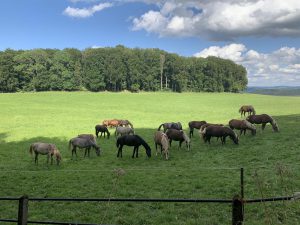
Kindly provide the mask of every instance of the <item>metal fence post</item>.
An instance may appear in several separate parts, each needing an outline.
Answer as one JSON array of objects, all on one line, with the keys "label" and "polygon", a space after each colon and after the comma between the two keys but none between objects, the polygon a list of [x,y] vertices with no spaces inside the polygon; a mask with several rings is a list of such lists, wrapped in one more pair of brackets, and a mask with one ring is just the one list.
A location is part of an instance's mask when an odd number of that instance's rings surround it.
[{"label": "metal fence post", "polygon": [[233,198],[232,205],[232,225],[242,225],[243,223],[243,200],[237,195],[236,194]]},{"label": "metal fence post", "polygon": [[19,199],[19,203],[18,218],[18,225],[27,225],[28,215],[28,197],[29,196],[25,195],[23,196]]}]

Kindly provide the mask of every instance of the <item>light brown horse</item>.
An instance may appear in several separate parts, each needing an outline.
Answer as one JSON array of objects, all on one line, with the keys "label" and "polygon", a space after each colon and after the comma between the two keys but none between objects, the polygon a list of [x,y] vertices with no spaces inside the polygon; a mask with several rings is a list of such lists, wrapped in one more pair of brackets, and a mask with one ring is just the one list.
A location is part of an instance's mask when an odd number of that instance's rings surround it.
[{"label": "light brown horse", "polygon": [[241,118],[244,114],[244,117],[247,111],[248,115],[255,115],[256,113],[256,112],[253,106],[251,105],[244,105],[240,107],[239,112],[241,114]]},{"label": "light brown horse", "polygon": [[47,155],[47,165],[49,162],[50,157],[51,159],[51,166],[53,163],[53,156],[55,156],[57,164],[58,166],[62,158],[60,153],[56,146],[54,144],[48,143],[37,142],[31,144],[30,147],[29,151],[32,156],[33,152],[35,153],[35,164],[38,164],[38,156],[39,154],[43,155]]},{"label": "light brown horse", "polygon": [[110,120],[105,120],[102,122],[102,126],[103,125],[107,126],[111,128],[114,127],[118,127],[116,126],[120,125],[120,120],[116,119],[112,119]]},{"label": "light brown horse", "polygon": [[277,122],[270,116],[266,114],[263,114],[259,115],[251,115],[246,118],[246,120],[253,124],[262,124],[262,129],[263,131],[267,123],[270,123],[272,125],[273,131],[278,132],[279,132],[279,128]]},{"label": "light brown horse", "polygon": [[156,149],[156,157],[158,153],[157,146],[158,145],[159,145],[161,150],[161,155],[162,153],[167,161],[169,157],[169,141],[167,136],[164,132],[160,131],[156,131],[154,136],[154,140]]},{"label": "light brown horse", "polygon": [[241,120],[233,119],[229,121],[229,126],[232,130],[235,129],[240,130],[240,136],[244,131],[244,136],[246,132],[246,130],[250,130],[252,133],[252,135],[255,135],[256,133],[256,127],[252,124],[246,120]]}]

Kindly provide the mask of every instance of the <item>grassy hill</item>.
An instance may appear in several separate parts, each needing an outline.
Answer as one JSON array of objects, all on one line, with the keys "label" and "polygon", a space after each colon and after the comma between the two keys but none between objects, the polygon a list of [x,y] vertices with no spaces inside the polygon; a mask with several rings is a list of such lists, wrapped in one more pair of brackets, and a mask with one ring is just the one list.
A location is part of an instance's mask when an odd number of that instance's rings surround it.
[{"label": "grassy hill", "polygon": [[[283,97],[249,94],[207,93],[133,93],[45,92],[43,93],[0,94],[1,119],[0,134],[0,177],[1,183],[0,196],[20,196],[24,194],[34,197],[107,197],[179,198],[221,198],[230,199],[239,192],[239,167],[245,167],[245,198],[268,197],[290,195],[300,190],[300,157],[299,153],[300,135],[300,97]],[[41,203],[30,203],[30,220],[46,220],[82,222],[110,224],[198,224],[231,224],[231,206],[222,204],[134,203]],[[280,132],[274,133],[269,124],[263,133],[258,126],[257,136],[248,135],[240,137],[240,145],[235,145],[228,139],[224,146],[214,139],[210,145],[203,143],[196,131],[191,144],[191,151],[187,151],[185,147],[178,149],[178,144],[173,142],[170,152],[170,160],[166,161],[155,155],[153,135],[158,126],[163,122],[180,121],[187,133],[188,122],[192,120],[205,120],[209,122],[227,124],[230,119],[239,118],[238,108],[243,104],[253,104],[258,114],[265,113],[272,115],[279,124]],[[77,160],[71,158],[71,153],[68,149],[68,140],[81,133],[94,133],[94,126],[103,120],[112,118],[127,119],[133,123],[136,133],[143,137],[152,147],[152,158],[146,158],[145,150],[141,148],[138,159],[131,159],[132,147],[123,148],[123,159],[116,157],[117,150],[114,135],[109,139],[97,139],[102,151],[98,158],[92,150],[90,158],[83,158],[83,151],[79,151]],[[300,202],[278,202],[276,203],[245,205],[245,224],[253,225],[268,224],[300,224]],[[47,165],[45,156],[39,156],[39,165],[35,165],[28,151],[30,143],[40,141],[55,143],[61,151],[63,158],[61,166]],[[0,204],[0,218],[16,218],[18,206],[14,203]],[[114,171],[121,167],[126,173],[118,177]]]},{"label": "grassy hill", "polygon": [[280,86],[276,87],[248,87],[246,91],[247,93],[251,93],[267,95],[286,96],[300,96],[300,87],[298,86],[293,87],[283,86]]}]

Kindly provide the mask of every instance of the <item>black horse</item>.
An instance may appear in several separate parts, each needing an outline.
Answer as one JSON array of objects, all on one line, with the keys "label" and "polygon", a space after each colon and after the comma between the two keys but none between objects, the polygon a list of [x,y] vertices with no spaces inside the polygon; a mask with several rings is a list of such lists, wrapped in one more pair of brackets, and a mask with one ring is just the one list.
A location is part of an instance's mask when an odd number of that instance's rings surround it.
[{"label": "black horse", "polygon": [[206,121],[191,121],[188,123],[190,130],[189,135],[190,139],[193,135],[194,131],[194,129],[198,129],[198,131],[201,127],[203,125],[207,123]]},{"label": "black horse", "polygon": [[117,157],[121,156],[122,158],[122,149],[124,145],[130,146],[134,146],[132,157],[133,159],[135,155],[137,159],[138,158],[138,154],[139,146],[141,145],[145,148],[147,156],[150,157],[151,157],[151,149],[150,147],[140,136],[136,135],[123,135],[123,136],[118,137],[116,145],[118,149]]},{"label": "black horse", "polygon": [[158,128],[158,132],[161,128],[162,126],[164,130],[165,133],[167,129],[171,129],[182,130],[182,126],[180,122],[174,123],[176,122],[171,122],[169,123],[165,123],[161,124]]},{"label": "black horse", "polygon": [[107,136],[108,140],[110,136],[110,132],[108,130],[107,126],[103,125],[96,125],[95,128],[95,133],[98,138],[99,131],[101,133],[100,136],[101,139],[102,135],[103,133],[104,135],[104,139],[106,134],[107,134]]},{"label": "black horse", "polygon": [[203,132],[203,137],[205,142],[207,142],[208,141],[210,145],[210,141],[211,137],[220,137],[223,145],[226,141],[226,137],[229,136],[235,144],[238,144],[239,140],[237,135],[233,130],[228,127],[216,126],[211,125],[211,126],[206,127]]}]

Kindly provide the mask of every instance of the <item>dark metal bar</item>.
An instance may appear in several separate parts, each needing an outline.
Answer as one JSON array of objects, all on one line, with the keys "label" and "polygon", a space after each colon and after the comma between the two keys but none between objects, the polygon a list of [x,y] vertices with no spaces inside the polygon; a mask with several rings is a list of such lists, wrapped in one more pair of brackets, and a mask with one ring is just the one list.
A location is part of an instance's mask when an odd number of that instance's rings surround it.
[{"label": "dark metal bar", "polygon": [[244,203],[254,203],[263,202],[267,202],[282,201],[289,200],[293,199],[293,196],[284,196],[280,197],[274,197],[270,198],[258,199],[254,199],[244,200]]},{"label": "dark metal bar", "polygon": [[15,219],[14,219],[0,219],[0,222],[10,222],[15,223],[19,221]]},{"label": "dark metal bar", "polygon": [[9,201],[16,200],[16,201],[20,199],[16,197],[0,197],[0,201]]},{"label": "dark metal bar", "polygon": [[241,189],[241,198],[244,199],[244,168],[241,168],[240,171],[240,175]]},{"label": "dark metal bar", "polygon": [[232,203],[232,200],[222,199],[157,199],[139,198],[133,199],[135,198],[31,198],[28,200],[33,201],[55,201],[76,202],[167,202],[188,203]]},{"label": "dark metal bar", "polygon": [[104,224],[98,224],[84,223],[68,222],[61,222],[45,221],[28,221],[28,224],[49,224],[64,225],[106,225]]}]

